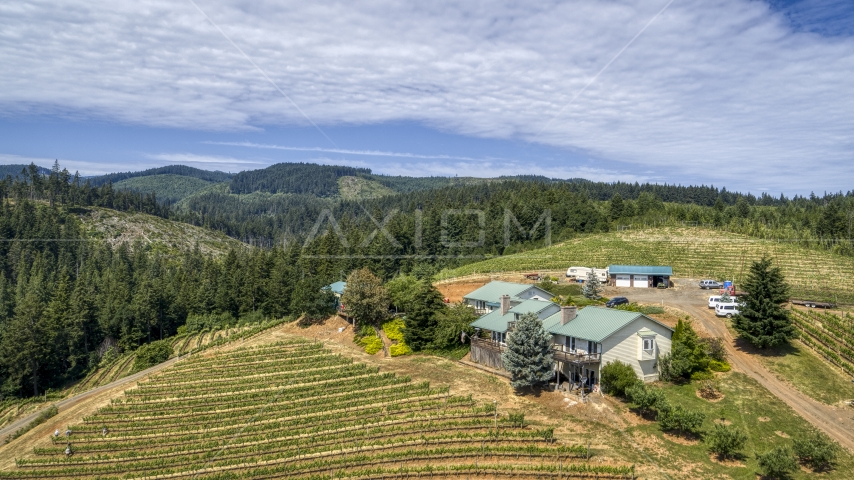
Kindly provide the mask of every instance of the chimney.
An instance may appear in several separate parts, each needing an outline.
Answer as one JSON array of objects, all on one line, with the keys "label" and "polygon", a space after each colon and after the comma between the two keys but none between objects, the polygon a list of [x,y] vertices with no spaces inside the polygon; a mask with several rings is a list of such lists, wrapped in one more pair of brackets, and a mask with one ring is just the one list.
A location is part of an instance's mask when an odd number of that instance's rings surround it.
[{"label": "chimney", "polygon": [[576,317],[577,313],[577,306],[561,306],[561,324],[564,325],[570,322]]},{"label": "chimney", "polygon": [[509,310],[511,308],[510,305],[510,297],[507,295],[502,295],[500,298],[500,303],[501,315],[505,315]]}]

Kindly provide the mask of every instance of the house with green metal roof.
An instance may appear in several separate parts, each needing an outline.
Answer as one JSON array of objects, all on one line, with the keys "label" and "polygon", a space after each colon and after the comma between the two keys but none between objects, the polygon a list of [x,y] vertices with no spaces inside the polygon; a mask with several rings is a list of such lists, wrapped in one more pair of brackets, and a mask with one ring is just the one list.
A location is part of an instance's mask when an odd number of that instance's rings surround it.
[{"label": "house with green metal roof", "polygon": [[[492,293],[502,293],[496,309],[488,311],[472,324],[478,333],[472,337],[471,360],[495,368],[503,368],[501,354],[506,347],[507,335],[511,335],[515,324],[523,314],[534,313],[542,321],[544,329],[552,335],[556,377],[560,380],[567,380],[593,385],[598,383],[601,366],[613,361],[620,361],[631,365],[641,380],[652,381],[658,378],[658,358],[670,352],[673,330],[654,319],[640,313],[608,308],[590,306],[579,310],[576,306],[560,306],[550,301],[531,298],[523,300],[517,297],[511,302],[512,284],[494,286]],[[478,298],[470,294],[467,298]]]},{"label": "house with green metal roof", "polygon": [[671,266],[617,265],[610,265],[608,268],[608,282],[609,286],[622,287],[645,288],[666,288],[670,287],[670,277],[673,275]]},{"label": "house with green metal roof", "polygon": [[534,285],[499,281],[491,281],[491,282],[477,289],[463,297],[464,303],[474,308],[478,314],[485,314],[499,309],[501,305],[500,300],[503,296],[508,296],[511,307],[517,305],[526,300],[539,300],[546,301],[550,300],[554,295]]}]

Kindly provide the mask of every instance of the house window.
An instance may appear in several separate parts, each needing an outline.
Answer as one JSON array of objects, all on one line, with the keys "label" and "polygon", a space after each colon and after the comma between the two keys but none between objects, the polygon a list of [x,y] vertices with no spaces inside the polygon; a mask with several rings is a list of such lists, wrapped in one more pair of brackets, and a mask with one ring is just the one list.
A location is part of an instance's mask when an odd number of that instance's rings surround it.
[{"label": "house window", "polygon": [[646,352],[652,353],[654,349],[654,339],[652,338],[644,338],[643,341],[643,350]]},{"label": "house window", "polygon": [[589,355],[590,354],[597,353],[596,350],[596,343],[591,341],[588,341],[587,351]]},{"label": "house window", "polygon": [[575,337],[572,337],[569,336],[565,337],[565,343],[566,347],[571,351],[574,351],[576,347],[575,344]]}]

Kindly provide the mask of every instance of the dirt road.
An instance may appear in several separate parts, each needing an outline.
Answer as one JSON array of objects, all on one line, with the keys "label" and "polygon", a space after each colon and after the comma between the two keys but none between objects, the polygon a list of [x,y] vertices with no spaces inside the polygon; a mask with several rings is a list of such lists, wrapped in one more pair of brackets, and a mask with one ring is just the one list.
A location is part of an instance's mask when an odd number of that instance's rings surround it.
[{"label": "dirt road", "polygon": [[826,433],[850,451],[854,453],[854,412],[821,403],[803,394],[790,385],[782,381],[762,365],[758,359],[737,346],[735,340],[722,320],[716,317],[712,311],[707,308],[707,300],[711,291],[701,290],[693,286],[696,282],[689,280],[683,280],[681,288],[674,290],[641,289],[625,288],[607,288],[606,296],[618,293],[634,301],[645,303],[660,303],[683,311],[693,317],[708,334],[723,339],[728,351],[730,363],[734,369],[750,376],[788,405],[803,418]]},{"label": "dirt road", "polygon": [[[118,387],[126,386],[135,382],[148,375],[159,371],[187,357],[188,355],[174,358],[150,368],[117,380],[110,383],[65,399],[61,400],[55,404],[60,412],[62,412],[82,402],[96,397],[102,393],[116,389]],[[0,429],[0,439],[4,439],[9,435],[28,424],[38,416],[44,408],[19,419]]]}]

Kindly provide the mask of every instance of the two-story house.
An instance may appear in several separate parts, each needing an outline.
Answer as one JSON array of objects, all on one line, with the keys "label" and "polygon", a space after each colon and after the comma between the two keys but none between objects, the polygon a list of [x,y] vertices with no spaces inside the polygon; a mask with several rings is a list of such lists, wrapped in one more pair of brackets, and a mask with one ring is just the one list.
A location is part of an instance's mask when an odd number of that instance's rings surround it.
[{"label": "two-story house", "polygon": [[[525,313],[535,313],[542,322],[545,330],[552,335],[554,346],[555,372],[576,382],[585,378],[590,385],[598,383],[600,367],[608,362],[618,360],[631,366],[643,381],[652,381],[658,378],[657,360],[660,356],[670,352],[673,330],[654,319],[639,313],[593,306],[580,309],[573,306],[561,306],[546,299],[550,294],[535,286],[500,282],[493,282],[464,297],[467,303],[477,309],[480,304],[468,302],[483,301],[485,313],[471,325],[480,332],[472,340],[471,357],[473,361],[495,368],[503,368],[501,353],[506,347],[506,337],[513,329],[516,321]],[[500,296],[490,298],[487,294]],[[524,300],[521,296],[531,296]]]}]

